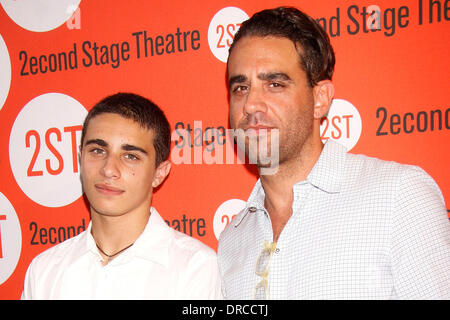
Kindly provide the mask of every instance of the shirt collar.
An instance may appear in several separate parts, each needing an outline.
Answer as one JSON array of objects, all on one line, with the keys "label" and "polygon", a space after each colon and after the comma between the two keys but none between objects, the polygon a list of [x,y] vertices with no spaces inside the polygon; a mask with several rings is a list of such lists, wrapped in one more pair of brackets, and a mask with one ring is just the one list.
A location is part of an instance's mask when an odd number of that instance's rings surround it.
[{"label": "shirt collar", "polygon": [[345,147],[338,143],[332,140],[328,140],[325,144],[320,156],[313,168],[309,174],[306,180],[317,188],[329,193],[336,193],[340,192],[344,172],[345,160],[347,151]]},{"label": "shirt collar", "polygon": [[[130,249],[124,252],[121,259],[118,257],[110,262],[111,264],[120,263],[124,263],[134,256],[155,262],[168,268],[169,262],[169,248],[173,235],[173,231],[166,223],[156,210],[152,206],[150,209],[150,217],[144,230]],[[78,247],[78,255],[81,255],[89,251],[95,254],[100,260],[101,258],[91,233],[92,223],[91,221],[85,233],[86,238],[85,247]]]},{"label": "shirt collar", "polygon": [[[332,140],[327,140],[321,153],[313,168],[305,180],[314,186],[328,193],[336,193],[340,192],[344,171],[345,159],[347,151],[345,147]],[[244,212],[240,218],[236,219],[235,226],[236,228],[238,226],[249,212],[256,212],[260,210],[264,210],[264,202],[265,194],[260,179],[258,179],[249,197],[245,207]],[[305,183],[303,181],[298,183]]]},{"label": "shirt collar", "polygon": [[82,251],[80,250],[80,255],[85,253],[89,251],[90,252],[91,252],[95,255],[101,260],[102,258],[96,246],[96,244],[91,233],[92,225],[92,219],[89,223],[88,227],[85,232],[85,240],[86,246],[83,248],[79,247],[81,248],[79,249],[86,249]]},{"label": "shirt collar", "polygon": [[166,267],[169,265],[169,248],[173,235],[173,231],[162,218],[155,208],[151,207],[150,210],[151,214],[148,222],[143,232],[132,247],[132,250],[136,256],[158,263]]}]

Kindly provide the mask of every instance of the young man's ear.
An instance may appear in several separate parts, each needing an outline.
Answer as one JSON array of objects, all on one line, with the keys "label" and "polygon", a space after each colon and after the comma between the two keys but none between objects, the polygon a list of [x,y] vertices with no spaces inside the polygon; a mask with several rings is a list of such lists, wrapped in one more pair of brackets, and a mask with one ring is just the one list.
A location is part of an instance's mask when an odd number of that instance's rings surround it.
[{"label": "young man's ear", "polygon": [[154,188],[158,187],[165,179],[168,175],[170,171],[171,167],[171,162],[168,160],[165,161],[159,164],[155,171],[155,174],[153,179],[152,186]]},{"label": "young man's ear", "polygon": [[314,118],[319,120],[326,115],[331,105],[334,95],[335,91],[333,83],[329,80],[323,80],[319,81],[313,89],[314,101]]}]

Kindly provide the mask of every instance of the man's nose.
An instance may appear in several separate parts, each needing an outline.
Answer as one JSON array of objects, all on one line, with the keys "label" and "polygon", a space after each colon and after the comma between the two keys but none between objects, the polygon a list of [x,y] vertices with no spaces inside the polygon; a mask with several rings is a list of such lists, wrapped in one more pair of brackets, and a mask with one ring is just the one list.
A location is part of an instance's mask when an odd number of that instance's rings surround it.
[{"label": "man's nose", "polygon": [[110,178],[119,178],[120,176],[120,172],[119,165],[120,159],[117,157],[113,155],[108,155],[108,156],[105,160],[104,166],[102,168],[102,173],[105,177]]},{"label": "man's nose", "polygon": [[243,112],[247,115],[254,115],[259,112],[265,113],[267,110],[267,106],[261,89],[254,87],[250,89],[246,99]]}]

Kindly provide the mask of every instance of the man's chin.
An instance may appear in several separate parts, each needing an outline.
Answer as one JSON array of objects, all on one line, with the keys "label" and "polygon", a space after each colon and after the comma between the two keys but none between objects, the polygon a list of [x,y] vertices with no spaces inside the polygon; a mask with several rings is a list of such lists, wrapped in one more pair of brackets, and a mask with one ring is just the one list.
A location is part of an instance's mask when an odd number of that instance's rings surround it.
[{"label": "man's chin", "polygon": [[91,214],[96,214],[100,216],[109,217],[117,217],[121,216],[125,214],[124,210],[119,210],[121,209],[116,206],[114,208],[107,206],[100,206],[102,205],[93,206],[91,203]]},{"label": "man's chin", "polygon": [[256,164],[260,175],[273,175],[277,173],[278,171],[279,166],[278,162],[276,163],[271,163],[273,162],[267,163],[263,163],[259,162]]}]

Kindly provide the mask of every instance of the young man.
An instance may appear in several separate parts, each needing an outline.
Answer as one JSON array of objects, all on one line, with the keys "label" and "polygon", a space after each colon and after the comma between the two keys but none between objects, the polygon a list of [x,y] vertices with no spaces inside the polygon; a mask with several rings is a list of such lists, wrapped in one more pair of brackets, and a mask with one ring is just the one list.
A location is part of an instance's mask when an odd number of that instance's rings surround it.
[{"label": "young man", "polygon": [[261,175],[262,164],[257,164],[260,171],[260,178],[249,197],[246,207],[221,234],[218,251],[219,265],[223,281],[222,288],[226,299],[450,299],[450,226],[441,192],[431,177],[419,168],[347,153],[344,147],[333,141],[322,144],[320,136],[320,119],[328,112],[334,93],[332,81],[335,59],[328,36],[312,18],[294,8],[279,8],[259,12],[242,24],[234,39],[227,63],[231,127],[249,132],[246,142],[246,153],[254,152],[258,142],[271,140],[272,133],[277,132],[279,139],[279,168],[274,175]]},{"label": "young man", "polygon": [[26,275],[22,299],[215,299],[221,297],[219,276],[215,252],[199,241],[169,228],[156,210],[151,205],[153,189],[159,186],[168,175],[171,165],[168,159],[170,151],[170,126],[162,111],[149,100],[134,94],[119,93],[102,100],[89,112],[83,126],[80,150],[81,179],[84,192],[90,204],[91,222],[86,231],[42,253],[33,260]]}]

